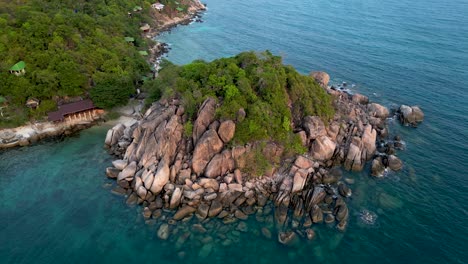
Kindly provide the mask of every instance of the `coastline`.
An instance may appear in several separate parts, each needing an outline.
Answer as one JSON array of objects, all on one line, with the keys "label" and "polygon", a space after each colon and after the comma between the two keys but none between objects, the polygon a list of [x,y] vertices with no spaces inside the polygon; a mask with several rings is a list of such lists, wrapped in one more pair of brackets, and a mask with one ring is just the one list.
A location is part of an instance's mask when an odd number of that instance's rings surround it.
[{"label": "coastline", "polygon": [[[107,121],[103,118],[106,112],[104,112],[90,120],[70,122],[55,123],[50,121],[25,124],[25,125],[13,128],[8,128],[0,129],[0,149],[6,149],[21,146],[27,146],[46,138],[50,138],[60,136],[66,136],[91,127],[98,124],[102,121],[109,125],[113,125],[118,123],[122,123],[129,126],[137,122],[140,116],[141,106],[141,102],[136,108],[132,104],[131,100],[126,105],[117,109],[119,117],[114,120]],[[153,28],[148,32],[146,36],[154,40],[161,32],[169,31],[174,27],[187,24],[207,8],[198,0],[195,0],[189,8],[188,13],[183,16],[167,19],[163,24]],[[148,61],[149,64],[154,66],[154,77],[156,77],[159,69],[159,63],[162,56],[169,51],[165,47],[164,43],[156,42],[150,49],[150,55]]]}]

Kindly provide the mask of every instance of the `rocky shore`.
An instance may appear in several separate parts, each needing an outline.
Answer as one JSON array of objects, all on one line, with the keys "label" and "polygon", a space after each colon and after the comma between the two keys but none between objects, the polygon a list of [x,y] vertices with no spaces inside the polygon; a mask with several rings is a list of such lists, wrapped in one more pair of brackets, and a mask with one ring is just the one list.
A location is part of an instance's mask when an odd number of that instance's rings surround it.
[{"label": "rocky shore", "polygon": [[84,120],[73,122],[63,122],[59,123],[49,122],[40,122],[10,129],[4,129],[0,130],[0,149],[10,148],[20,146],[27,146],[43,139],[70,135],[76,132],[90,127],[97,123],[100,120],[101,116],[96,116],[95,120]]},{"label": "rocky shore", "polygon": [[[396,155],[396,150],[404,148],[401,139],[389,135],[386,119],[392,114],[385,106],[369,101],[368,97],[360,94],[350,94],[330,88],[328,74],[320,72],[310,74],[334,99],[336,113],[333,119],[325,122],[316,116],[308,116],[294,129],[309,152],[291,159],[281,161],[281,166],[268,170],[264,175],[251,175],[242,170],[244,164],[251,162],[250,155],[256,142],[237,147],[231,144],[238,123],[246,115],[240,108],[236,120],[217,120],[215,113],[218,106],[213,98],[207,98],[198,110],[191,136],[184,132],[187,116],[181,102],[177,99],[156,101],[138,122],[130,126],[119,124],[108,131],[105,142],[110,153],[119,158],[106,171],[107,176],[116,180],[118,185],[112,191],[126,196],[127,204],[141,204],[144,219],[149,223],[158,225],[157,237],[164,240],[171,239],[177,243],[182,243],[192,235],[183,227],[178,227],[178,222],[190,223],[192,230],[218,229],[217,237],[205,238],[216,243],[233,243],[232,238],[226,237],[225,230],[244,231],[248,229],[244,221],[250,218],[266,224],[261,232],[264,237],[277,239],[281,244],[292,246],[301,238],[310,240],[315,237],[314,225],[323,224],[334,226],[342,232],[346,229],[350,213],[346,202],[352,195],[351,182],[342,178],[341,169],[356,171],[363,170],[366,163],[372,161],[370,175],[381,178],[388,170],[400,170],[404,164]],[[418,107],[402,106],[393,113],[398,116],[403,124],[415,126],[423,120],[424,115]],[[284,149],[273,142],[269,142],[262,148],[266,157],[281,157]]]}]

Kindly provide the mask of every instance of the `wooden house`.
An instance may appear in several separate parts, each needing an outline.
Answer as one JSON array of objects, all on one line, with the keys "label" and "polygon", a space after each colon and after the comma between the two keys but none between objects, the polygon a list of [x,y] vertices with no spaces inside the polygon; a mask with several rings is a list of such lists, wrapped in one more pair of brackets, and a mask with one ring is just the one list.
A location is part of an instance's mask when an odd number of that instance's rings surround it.
[{"label": "wooden house", "polygon": [[59,106],[57,111],[48,113],[48,120],[53,122],[74,121],[87,121],[94,120],[101,110],[96,108],[91,100],[88,99],[84,100]]}]

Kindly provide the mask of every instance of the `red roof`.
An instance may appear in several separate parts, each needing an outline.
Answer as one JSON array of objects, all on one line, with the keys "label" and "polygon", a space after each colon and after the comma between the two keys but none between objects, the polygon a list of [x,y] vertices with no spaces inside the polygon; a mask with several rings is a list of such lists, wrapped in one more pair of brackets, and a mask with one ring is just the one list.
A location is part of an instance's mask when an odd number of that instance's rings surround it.
[{"label": "red roof", "polygon": [[58,111],[48,113],[48,117],[49,121],[60,121],[64,119],[65,115],[76,113],[88,110],[94,109],[95,107],[92,101],[88,99],[80,101],[73,103],[65,104],[58,107]]}]

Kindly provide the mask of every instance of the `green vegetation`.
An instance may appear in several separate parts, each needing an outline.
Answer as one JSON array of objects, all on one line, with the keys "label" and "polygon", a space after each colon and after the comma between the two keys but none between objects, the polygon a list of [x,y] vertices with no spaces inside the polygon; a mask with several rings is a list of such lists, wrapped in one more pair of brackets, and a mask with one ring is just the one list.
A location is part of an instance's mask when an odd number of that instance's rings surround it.
[{"label": "green vegetation", "polygon": [[[284,155],[290,155],[306,151],[297,135],[293,133],[295,127],[300,126],[303,117],[309,115],[316,115],[321,117],[326,121],[333,116],[334,112],[329,95],[310,77],[299,74],[293,67],[283,65],[281,57],[275,56],[268,51],[263,53],[245,52],[234,57],[218,59],[210,63],[198,60],[183,66],[178,66],[164,61],[158,78],[145,84],[145,89],[149,90],[148,104],[162,97],[180,97],[190,120],[193,121],[198,108],[207,97],[213,97],[218,99],[220,106],[217,110],[218,118],[236,120],[239,109],[243,108],[246,114],[245,118],[237,124],[233,144],[244,144],[248,142],[274,141],[284,146]],[[260,161],[261,151],[253,156],[259,168],[264,169],[268,167]],[[186,127],[186,134],[190,129]]]},{"label": "green vegetation", "polygon": [[[11,118],[0,118],[0,126],[21,123],[20,117],[24,121],[32,117],[38,118],[47,109],[54,109],[56,100],[60,97],[82,96],[87,97],[89,93],[96,105],[105,108],[126,103],[135,86],[150,69],[144,58],[138,51],[147,49],[149,41],[140,37],[140,23],[153,21],[150,15],[152,2],[131,0],[96,0],[92,1],[82,0],[32,0],[30,1],[0,1],[0,95],[8,100],[8,106],[2,112]],[[30,111],[23,106],[29,97],[39,98],[42,104],[46,102],[46,106]],[[26,74],[19,76],[8,73],[12,67],[16,69],[25,63]],[[127,43],[124,37],[130,37],[135,40],[131,43]],[[134,13],[135,6],[141,6],[142,10]],[[18,110],[29,114],[16,115]],[[18,61],[17,68],[13,67]]]}]

